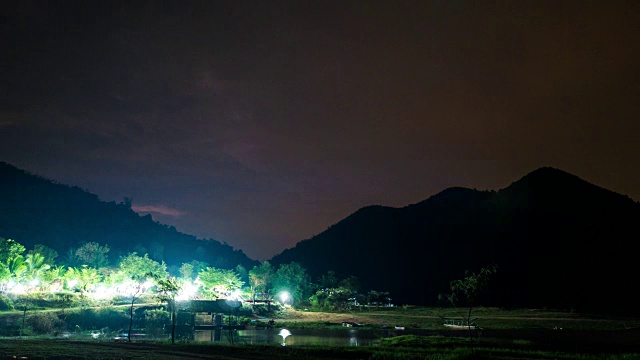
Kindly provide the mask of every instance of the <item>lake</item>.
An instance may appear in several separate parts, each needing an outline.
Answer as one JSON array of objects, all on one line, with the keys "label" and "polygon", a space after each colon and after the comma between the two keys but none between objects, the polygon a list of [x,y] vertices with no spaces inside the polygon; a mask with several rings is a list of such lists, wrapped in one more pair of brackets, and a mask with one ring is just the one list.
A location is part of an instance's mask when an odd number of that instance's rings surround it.
[{"label": "lake", "polygon": [[363,346],[376,345],[380,339],[401,335],[406,335],[410,334],[427,336],[436,334],[436,331],[420,330],[413,330],[373,329],[292,329],[276,328],[274,329],[248,330],[238,330],[230,332],[223,330],[216,331],[212,330],[195,331],[194,340],[198,342],[224,342],[238,344],[279,344],[284,346],[307,345],[342,346]]}]

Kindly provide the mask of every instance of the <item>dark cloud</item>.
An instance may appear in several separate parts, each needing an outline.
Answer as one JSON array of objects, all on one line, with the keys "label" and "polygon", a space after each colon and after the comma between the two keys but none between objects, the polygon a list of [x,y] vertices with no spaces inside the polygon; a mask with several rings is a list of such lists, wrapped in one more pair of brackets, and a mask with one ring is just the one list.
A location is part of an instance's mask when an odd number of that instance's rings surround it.
[{"label": "dark cloud", "polygon": [[103,2],[12,2],[3,16],[0,85],[0,152],[5,161],[64,183],[81,186],[110,201],[132,196],[135,205],[161,204],[186,214],[162,219],[186,232],[225,241],[262,260],[319,232],[360,207],[371,204],[401,206],[421,200],[451,185],[496,190],[539,166],[554,166],[640,200],[640,148],[637,141],[640,85],[639,25],[640,5],[635,1],[571,2],[348,1],[330,2],[247,1],[211,2]]}]

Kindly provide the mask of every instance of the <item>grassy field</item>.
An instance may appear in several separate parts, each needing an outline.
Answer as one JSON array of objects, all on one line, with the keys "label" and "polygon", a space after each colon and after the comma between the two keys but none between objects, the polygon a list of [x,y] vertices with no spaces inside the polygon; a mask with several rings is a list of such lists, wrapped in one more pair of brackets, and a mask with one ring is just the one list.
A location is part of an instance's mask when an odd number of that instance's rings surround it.
[{"label": "grassy field", "polygon": [[[406,332],[400,332],[395,337],[380,339],[378,345],[357,347],[252,345],[230,345],[223,343],[182,343],[173,345],[160,341],[139,341],[131,343],[102,340],[73,341],[52,337],[5,337],[0,339],[0,359],[45,359],[49,360],[68,359],[234,359],[475,359],[568,359],[585,360],[608,359],[640,359],[640,319],[528,309],[508,310],[493,308],[479,308],[472,313],[482,330],[474,332],[471,342],[463,330],[448,330],[443,327],[442,318],[462,317],[465,313],[460,309],[400,307],[340,312],[321,312],[297,311],[290,308],[275,317],[275,327],[308,328],[341,327],[342,320],[362,323],[364,331],[397,325],[406,327]],[[9,317],[16,317],[16,313],[0,314],[0,325]]]}]

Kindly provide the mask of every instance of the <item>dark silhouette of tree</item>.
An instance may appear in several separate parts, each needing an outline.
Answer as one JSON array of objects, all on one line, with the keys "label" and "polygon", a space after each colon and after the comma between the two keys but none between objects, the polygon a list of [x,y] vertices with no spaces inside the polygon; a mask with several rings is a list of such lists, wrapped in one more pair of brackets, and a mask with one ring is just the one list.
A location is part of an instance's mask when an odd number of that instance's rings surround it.
[{"label": "dark silhouette of tree", "polygon": [[450,286],[451,294],[440,295],[440,298],[448,300],[453,306],[463,306],[468,307],[466,319],[469,332],[469,338],[472,342],[472,331],[473,322],[471,317],[473,307],[477,305],[477,302],[481,294],[486,288],[493,276],[497,271],[497,265],[493,264],[483,268],[476,274],[467,271],[465,276],[465,278],[451,281]]}]

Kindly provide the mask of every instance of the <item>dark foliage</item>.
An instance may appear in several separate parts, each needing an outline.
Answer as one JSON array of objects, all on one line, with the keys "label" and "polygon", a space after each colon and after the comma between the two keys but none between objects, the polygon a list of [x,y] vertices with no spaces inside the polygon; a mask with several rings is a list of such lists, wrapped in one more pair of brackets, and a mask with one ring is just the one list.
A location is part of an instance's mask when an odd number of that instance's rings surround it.
[{"label": "dark foliage", "polygon": [[68,312],[63,316],[69,330],[96,330],[106,328],[113,330],[122,329],[126,328],[128,326],[129,318],[124,308],[101,308],[99,309],[84,309],[77,311]]},{"label": "dark foliage", "polygon": [[211,239],[205,240],[179,232],[173,227],[153,221],[150,215],[140,216],[132,210],[127,202],[119,203],[102,201],[95,195],[76,187],[69,187],[26,172],[0,161],[0,236],[13,239],[30,249],[37,244],[45,245],[55,250],[60,254],[68,253],[69,248],[76,248],[89,241],[108,245],[111,250],[108,254],[110,262],[115,263],[119,257],[139,248],[149,249],[149,255],[157,261],[165,261],[168,266],[179,266],[184,262],[195,260],[204,261],[217,268],[233,269],[239,264],[250,269],[258,262],[250,259],[240,250],[235,250],[230,246]]},{"label": "dark foliage", "polygon": [[50,334],[55,332],[64,330],[66,326],[65,322],[60,319],[55,313],[51,312],[40,312],[32,314],[28,317],[26,323],[34,334]]},{"label": "dark foliage", "polygon": [[0,311],[5,311],[12,310],[14,309],[14,305],[12,299],[3,294],[0,294]]}]

